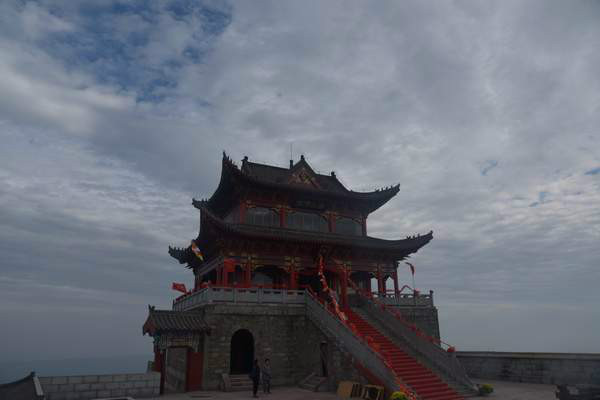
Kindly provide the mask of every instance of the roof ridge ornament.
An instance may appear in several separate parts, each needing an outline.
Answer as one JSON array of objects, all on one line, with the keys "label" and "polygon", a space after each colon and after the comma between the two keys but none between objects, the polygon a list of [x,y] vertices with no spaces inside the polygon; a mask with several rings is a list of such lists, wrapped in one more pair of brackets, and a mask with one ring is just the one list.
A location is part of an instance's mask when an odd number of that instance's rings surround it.
[{"label": "roof ridge ornament", "polygon": [[229,157],[225,151],[223,151],[223,162],[224,164],[228,164],[233,166],[237,168],[237,166],[233,160]]}]

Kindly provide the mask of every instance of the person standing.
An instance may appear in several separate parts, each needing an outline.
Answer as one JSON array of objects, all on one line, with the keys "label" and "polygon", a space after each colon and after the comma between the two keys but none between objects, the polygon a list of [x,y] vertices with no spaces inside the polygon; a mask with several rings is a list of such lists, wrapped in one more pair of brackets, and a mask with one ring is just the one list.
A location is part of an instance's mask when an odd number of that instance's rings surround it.
[{"label": "person standing", "polygon": [[263,392],[266,393],[270,393],[271,379],[272,374],[271,369],[270,362],[269,358],[266,358],[262,369],[262,378]]},{"label": "person standing", "polygon": [[255,359],[254,362],[252,369],[249,375],[249,376],[253,383],[253,397],[257,399],[257,393],[260,381],[261,374],[261,370],[259,365],[258,363],[258,359]]}]

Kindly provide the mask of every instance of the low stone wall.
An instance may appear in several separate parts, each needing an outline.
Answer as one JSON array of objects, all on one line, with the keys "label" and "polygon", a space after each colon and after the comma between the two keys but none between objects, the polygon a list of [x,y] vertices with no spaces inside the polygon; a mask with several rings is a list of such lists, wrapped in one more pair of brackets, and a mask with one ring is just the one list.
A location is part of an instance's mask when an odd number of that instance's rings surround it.
[{"label": "low stone wall", "polygon": [[60,376],[38,377],[47,400],[84,400],[124,396],[130,396],[136,398],[140,398],[158,396],[160,389],[160,374],[156,372],[148,372],[150,373],[134,374],[94,375],[72,376]]},{"label": "low stone wall", "polygon": [[470,377],[474,378],[496,380],[503,380],[519,382],[559,384],[600,384],[600,354],[556,353],[530,353],[508,352],[457,352],[458,357]]}]

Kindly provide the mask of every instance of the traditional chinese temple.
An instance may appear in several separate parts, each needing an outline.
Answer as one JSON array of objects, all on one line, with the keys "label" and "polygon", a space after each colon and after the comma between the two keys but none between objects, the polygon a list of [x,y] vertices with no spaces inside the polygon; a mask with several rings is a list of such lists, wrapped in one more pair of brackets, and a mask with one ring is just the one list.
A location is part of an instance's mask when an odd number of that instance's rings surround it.
[{"label": "traditional chinese temple", "polygon": [[274,385],[299,385],[311,390],[334,390],[342,379],[382,385],[387,391],[404,390],[411,399],[459,399],[473,393],[474,387],[454,354],[454,348],[441,341],[433,291],[424,293],[398,280],[398,267],[434,238],[432,232],[391,240],[372,237],[368,233],[368,217],[397,195],[401,186],[396,185],[367,192],[355,192],[345,187],[333,172],[327,175],[316,173],[303,156],[285,168],[251,162],[246,156],[239,166],[224,154],[219,185],[211,198],[191,201],[200,214],[200,233],[185,247],[169,247],[169,255],[193,272],[194,280],[190,291],[182,285],[176,287],[184,293],[174,300],[170,310],[158,310],[151,306],[143,331],[154,338],[154,370],[161,372],[161,388],[166,393],[208,389],[249,390],[248,374],[254,359],[271,361]]}]

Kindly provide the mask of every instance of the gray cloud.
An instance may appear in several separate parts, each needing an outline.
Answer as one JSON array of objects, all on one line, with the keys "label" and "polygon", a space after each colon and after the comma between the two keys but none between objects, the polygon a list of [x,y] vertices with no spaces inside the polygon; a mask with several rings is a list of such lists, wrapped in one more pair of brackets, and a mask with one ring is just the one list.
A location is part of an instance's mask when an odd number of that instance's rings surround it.
[{"label": "gray cloud", "polygon": [[[285,166],[292,142],[296,159],[302,152],[318,171],[334,171],[351,189],[364,190],[401,182],[401,193],[369,219],[369,234],[393,239],[433,229],[436,239],[414,256],[418,287],[435,290],[445,339],[463,349],[554,351],[600,351],[593,334],[569,341],[569,326],[585,326],[590,333],[600,329],[596,315],[600,227],[599,138],[598,5],[592,2],[474,2],[440,3],[422,1],[371,5],[356,3],[206,3],[187,11],[168,3],[122,5],[123,9],[48,2],[4,3],[0,6],[0,93],[0,211],[1,309],[14,326],[50,326],[52,346],[26,347],[17,327],[7,333],[11,357],[55,356],[56,348],[68,348],[71,356],[97,354],[83,344],[69,347],[70,340],[84,336],[98,343],[98,354],[149,350],[149,342],[138,335],[147,303],[168,306],[170,281],[191,281],[191,275],[166,255],[167,244],[185,244],[197,231],[198,215],[189,198],[209,196],[218,183],[221,152]],[[400,274],[409,283],[408,270]]]}]

